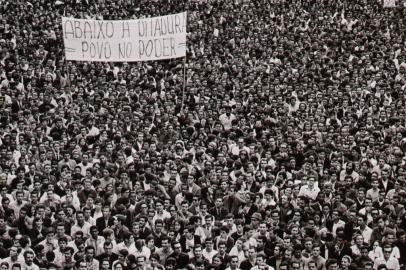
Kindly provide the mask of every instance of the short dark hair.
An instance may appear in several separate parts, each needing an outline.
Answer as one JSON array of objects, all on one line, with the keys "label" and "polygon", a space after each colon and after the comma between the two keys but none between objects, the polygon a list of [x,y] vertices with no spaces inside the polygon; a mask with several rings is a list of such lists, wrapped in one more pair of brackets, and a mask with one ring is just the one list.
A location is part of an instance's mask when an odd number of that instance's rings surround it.
[{"label": "short dark hair", "polygon": [[331,258],[332,259],[328,259],[326,262],[326,268],[328,268],[332,265],[334,264],[338,264],[338,263],[337,259]]},{"label": "short dark hair", "polygon": [[171,245],[172,245],[172,247],[173,249],[176,244],[180,244],[180,242],[175,240],[176,241],[173,241]]},{"label": "short dark hair", "polygon": [[160,261],[160,257],[158,253],[154,252],[150,255],[150,259],[154,258],[155,259],[158,261]]},{"label": "short dark hair", "polygon": [[21,269],[21,264],[19,263],[14,263],[11,268],[13,269],[15,267],[19,267],[17,268]]},{"label": "short dark hair", "polygon": [[64,248],[66,249],[63,250],[64,254],[66,252],[70,252],[73,256],[74,251],[73,247],[68,246]]},{"label": "short dark hair", "polygon": [[256,257],[258,258],[259,257],[263,258],[265,260],[266,259],[266,255],[265,254],[260,252],[261,253],[258,253]]},{"label": "short dark hair", "polygon": [[30,250],[26,250],[23,254],[23,255],[25,259],[27,255],[30,254],[34,256],[35,256],[34,252]]},{"label": "short dark hair", "polygon": [[222,240],[220,242],[219,240],[218,246],[222,245],[227,246],[226,242]]}]

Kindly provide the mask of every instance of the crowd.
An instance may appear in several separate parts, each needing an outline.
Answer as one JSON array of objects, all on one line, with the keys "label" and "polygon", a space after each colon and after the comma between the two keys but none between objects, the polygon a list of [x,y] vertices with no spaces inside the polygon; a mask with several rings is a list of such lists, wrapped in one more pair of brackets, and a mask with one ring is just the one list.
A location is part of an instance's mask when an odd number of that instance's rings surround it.
[{"label": "crowd", "polygon": [[[406,74],[406,9],[402,0],[397,0],[397,7],[385,9],[379,0],[181,0],[72,0],[0,1],[0,270],[78,269],[83,270],[133,269],[142,270],[175,269],[258,270],[406,269],[406,116],[405,102]],[[65,60],[60,16],[115,20],[158,16],[188,11],[187,57],[183,59],[132,63],[73,62]]]}]

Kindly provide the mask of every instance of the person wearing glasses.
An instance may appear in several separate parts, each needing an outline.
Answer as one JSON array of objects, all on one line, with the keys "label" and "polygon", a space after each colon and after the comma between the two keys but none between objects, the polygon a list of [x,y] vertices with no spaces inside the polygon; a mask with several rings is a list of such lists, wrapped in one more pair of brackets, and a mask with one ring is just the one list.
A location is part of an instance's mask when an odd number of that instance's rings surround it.
[{"label": "person wearing glasses", "polygon": [[392,246],[389,244],[385,244],[383,248],[383,256],[378,258],[374,261],[374,269],[376,270],[381,264],[385,265],[387,269],[398,270],[400,270],[400,267],[398,259],[392,256],[391,257],[392,250]]},{"label": "person wearing glasses", "polygon": [[188,254],[182,252],[181,244],[179,241],[175,241],[172,243],[173,253],[168,257],[167,261],[170,258],[174,258],[176,261],[176,269],[180,269],[184,268],[188,265],[189,261],[190,258],[189,258]]},{"label": "person wearing glasses", "polygon": [[206,238],[205,245],[205,247],[202,253],[205,258],[211,263],[212,263],[213,258],[218,252],[212,247],[214,247],[214,243],[212,238]]}]

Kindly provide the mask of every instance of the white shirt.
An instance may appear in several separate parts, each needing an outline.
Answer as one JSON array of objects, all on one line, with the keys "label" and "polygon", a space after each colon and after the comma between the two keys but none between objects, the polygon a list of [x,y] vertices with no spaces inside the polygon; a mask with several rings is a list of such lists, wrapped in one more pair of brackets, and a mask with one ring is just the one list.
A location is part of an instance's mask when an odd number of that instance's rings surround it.
[{"label": "white shirt", "polygon": [[392,251],[390,257],[393,257],[397,259],[400,259],[400,252],[398,247],[394,246],[392,249]]},{"label": "white shirt", "polygon": [[164,209],[162,214],[158,214],[157,211],[153,218],[153,224],[155,224],[155,222],[157,219],[161,219],[163,222],[165,219],[169,219],[171,216],[169,212],[165,210]]},{"label": "white shirt", "polygon": [[100,246],[103,247],[103,245],[105,241],[104,237],[98,235],[96,240],[92,238],[87,239],[85,243],[86,246],[91,246],[95,248],[95,256],[97,256],[103,253],[103,248],[99,248]]},{"label": "white shirt", "polygon": [[22,265],[22,270],[39,270],[39,267],[35,264],[33,263],[29,266],[24,263]]},{"label": "white shirt", "polygon": [[397,259],[393,257],[388,257],[390,258],[386,261],[384,257],[380,257],[376,259],[374,263],[374,269],[378,269],[378,266],[382,264],[386,265],[386,267],[390,270],[398,270],[400,269],[400,265],[399,264],[398,259]]},{"label": "white shirt", "polygon": [[[42,203],[43,203],[48,199],[47,194],[47,192],[45,192],[41,197],[39,202]],[[60,196],[54,193],[53,192],[53,196],[54,200],[60,202],[61,199]]]},{"label": "white shirt", "polygon": [[233,155],[237,155],[238,156],[240,152],[240,151],[245,150],[248,154],[250,153],[250,149],[248,147],[244,146],[240,148],[238,145],[235,145],[235,146],[231,148],[230,146],[230,151]]},{"label": "white shirt", "polygon": [[370,242],[371,237],[373,230],[367,226],[366,226],[364,230],[362,231],[362,235],[364,239],[365,242],[369,244]]},{"label": "white shirt", "polygon": [[259,266],[257,265],[253,267],[249,270],[259,270],[259,269],[263,270],[261,269],[266,270],[273,270],[275,269],[271,266],[267,265],[264,266],[264,268],[259,268]]},{"label": "white shirt", "polygon": [[90,223],[89,223],[85,221],[83,225],[84,226],[79,226],[77,223],[72,226],[71,231],[71,236],[73,237],[77,231],[82,231],[85,238],[89,238],[90,236],[90,227],[91,227]]},{"label": "white shirt", "polygon": [[233,114],[232,113],[228,116],[224,113],[219,116],[219,119],[225,130],[227,130],[231,129],[232,125],[232,121],[236,119],[236,116]]},{"label": "white shirt", "polygon": [[[80,209],[80,202],[78,197],[76,196],[72,196],[73,198],[71,202],[71,204],[78,212]],[[61,203],[68,201],[67,200],[66,196],[67,195],[63,196],[60,200]]]},{"label": "white shirt", "polygon": [[341,220],[339,220],[336,224],[334,221],[332,230],[332,234],[335,238],[336,234],[336,230],[339,228],[344,228],[345,224],[345,222]]},{"label": "white shirt", "polygon": [[134,243],[132,243],[129,247],[124,244],[126,243],[122,242],[118,244],[117,245],[115,251],[117,253],[122,249],[124,249],[128,251],[130,255],[131,254],[132,254],[136,252],[137,251]]},{"label": "white shirt", "polygon": [[81,174],[82,176],[86,176],[86,171],[88,168],[92,168],[93,166],[93,164],[89,162],[86,165],[82,163],[77,164],[77,167],[78,165],[81,169]]},{"label": "white shirt", "polygon": [[205,258],[210,262],[208,263],[212,263],[213,256],[214,257],[217,253],[217,251],[213,249],[211,252],[208,252],[205,248],[202,253]]},{"label": "white shirt", "polygon": [[246,258],[244,254],[244,251],[243,250],[239,251],[238,250],[236,246],[235,246],[230,250],[229,255],[232,256],[237,256],[239,261],[239,265],[243,260],[247,259]]},{"label": "white shirt", "polygon": [[378,246],[379,247],[374,248],[374,250],[371,250],[368,254],[369,258],[373,261],[374,261],[379,258],[382,257],[383,259],[383,253],[382,248]]},{"label": "white shirt", "polygon": [[304,196],[313,200],[316,200],[316,198],[320,190],[317,186],[314,185],[313,188],[309,188],[309,186],[307,185],[305,185],[300,188],[299,195],[297,196]]},{"label": "white shirt", "polygon": [[[13,203],[14,203],[14,199],[12,195],[10,194],[5,194],[5,198],[6,197],[10,200],[10,204]],[[2,203],[1,201],[3,197],[1,195],[0,198],[0,205],[1,207]]]},{"label": "white shirt", "polygon": [[137,248],[134,252],[135,253],[131,253],[137,258],[139,256],[145,256],[148,261],[149,259],[151,254],[151,250],[148,247],[144,246],[143,246],[140,252]]},{"label": "white shirt", "polygon": [[90,130],[89,130],[87,135],[90,136],[94,136],[92,137],[97,136],[98,136],[100,132],[99,129],[93,126],[92,126]]}]

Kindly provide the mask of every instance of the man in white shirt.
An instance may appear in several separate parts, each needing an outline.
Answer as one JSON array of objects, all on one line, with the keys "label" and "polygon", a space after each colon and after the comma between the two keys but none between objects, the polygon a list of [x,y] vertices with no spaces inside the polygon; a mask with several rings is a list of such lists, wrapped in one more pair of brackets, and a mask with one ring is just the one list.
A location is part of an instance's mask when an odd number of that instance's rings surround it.
[{"label": "man in white shirt", "polygon": [[258,253],[256,259],[256,265],[250,269],[253,270],[274,270],[274,268],[273,267],[266,264],[266,258],[265,254],[262,253]]},{"label": "man in white shirt", "polygon": [[123,235],[123,241],[117,245],[115,250],[117,254],[120,250],[126,250],[131,254],[135,253],[136,252],[136,248],[134,242],[134,237],[130,232],[126,231],[125,231]]},{"label": "man in white shirt", "polygon": [[[55,184],[49,183],[47,189],[47,191],[52,191],[52,199],[59,203],[60,201],[60,196],[55,193],[54,190],[55,186],[53,185]],[[50,199],[49,195],[48,197],[48,192],[44,192],[44,193],[41,197],[39,202],[42,203],[46,202],[45,201]]]},{"label": "man in white shirt", "polygon": [[55,257],[54,262],[59,265],[61,265],[64,260],[65,260],[65,256],[64,251],[65,253],[65,248],[67,247],[68,241],[66,237],[62,237],[58,239],[58,248],[53,250]]},{"label": "man in white shirt", "polygon": [[250,153],[250,149],[246,146],[245,145],[244,138],[238,138],[237,144],[232,146],[229,146],[231,154],[236,155],[240,155],[241,151],[245,151],[246,153],[244,154],[248,154]]},{"label": "man in white shirt", "polygon": [[86,170],[93,167],[93,163],[89,162],[89,154],[85,153],[82,156],[82,162],[77,165],[78,166],[81,168],[81,174],[82,176],[86,176]]},{"label": "man in white shirt", "polygon": [[10,208],[14,210],[14,212],[16,219],[18,219],[20,211],[21,208],[27,204],[27,201],[23,200],[24,194],[24,192],[22,191],[17,191],[16,194],[16,199],[14,202],[10,203]]},{"label": "man in white shirt", "polygon": [[[12,195],[10,194],[8,194],[8,190],[7,185],[3,184],[1,185],[0,186],[0,207],[2,204],[1,199],[4,198],[8,198],[10,201],[10,203],[14,203],[14,199]],[[7,175],[4,173],[2,174],[0,174],[0,182],[2,177],[5,179],[3,182],[6,182]]]},{"label": "man in white shirt", "polygon": [[3,262],[5,262],[9,264],[10,265],[14,264],[12,263],[16,263],[20,260],[18,260],[19,255],[18,252],[18,248],[15,246],[10,247],[9,256],[0,261]]},{"label": "man in white shirt", "polygon": [[90,269],[99,269],[99,261],[94,258],[95,254],[95,250],[93,246],[87,246],[85,249],[85,260],[87,264],[89,270]]},{"label": "man in white shirt", "polygon": [[396,242],[396,236],[394,232],[393,231],[389,231],[385,233],[385,242],[390,245],[392,246],[392,251],[390,255],[390,257],[393,257],[399,260],[400,258],[401,257],[399,248],[395,245],[394,244],[395,240]]},{"label": "man in white shirt", "polygon": [[225,269],[228,270],[240,270],[239,266],[238,268],[239,263],[239,259],[236,255],[232,255],[230,259],[230,263],[228,268]]},{"label": "man in white shirt", "polygon": [[39,267],[33,262],[35,257],[34,252],[29,250],[25,251],[23,255],[24,255],[24,264],[22,268],[22,269],[27,270],[39,270]]},{"label": "man in white shirt", "polygon": [[95,248],[95,256],[98,256],[103,253],[103,245],[105,241],[105,238],[101,236],[99,236],[99,233],[97,227],[94,225],[92,225],[89,230],[90,232],[90,236],[92,236],[88,238],[85,243],[86,246],[91,246]]},{"label": "man in white shirt", "polygon": [[155,203],[155,206],[156,212],[152,221],[154,225],[155,223],[155,221],[159,219],[163,221],[170,218],[171,216],[169,212],[165,210],[164,209],[163,202],[159,200]]},{"label": "man in white shirt", "polygon": [[374,269],[376,270],[382,264],[383,264],[388,268],[386,269],[396,270],[400,270],[400,267],[398,259],[395,258],[390,256],[392,252],[392,247],[389,245],[385,245],[383,249],[383,257],[380,257],[375,260],[374,265]]},{"label": "man in white shirt", "polygon": [[89,238],[90,236],[90,229],[91,225],[87,222],[85,221],[84,214],[82,211],[78,211],[77,213],[76,211],[76,223],[72,226],[71,231],[71,236],[74,237],[75,233],[78,231],[82,231],[85,238]]},{"label": "man in white shirt", "polygon": [[368,189],[366,195],[367,198],[371,198],[373,202],[378,200],[379,198],[379,183],[378,179],[372,179],[372,180],[371,184],[372,188]]},{"label": "man in white shirt", "polygon": [[[237,239],[235,244],[233,248],[230,250],[229,255],[231,256],[230,263],[232,263],[233,259],[233,257],[236,257],[237,261],[237,267],[239,264],[240,261],[245,260],[245,254],[244,249],[246,249],[249,247],[244,247],[244,244],[242,240],[241,239]],[[234,269],[233,268],[229,268],[232,269]],[[229,266],[231,267],[231,265]]]},{"label": "man in white shirt", "polygon": [[144,240],[140,239],[137,239],[135,242],[135,246],[136,248],[134,253],[133,253],[135,257],[140,257],[138,256],[144,257],[149,259],[149,258],[151,254],[151,250],[144,244]]},{"label": "man in white shirt", "polygon": [[320,190],[315,184],[315,180],[317,179],[313,176],[309,176],[307,180],[307,185],[303,185],[300,190],[299,193],[299,197],[303,196],[308,198],[314,201],[320,191]]},{"label": "man in white shirt", "polygon": [[339,211],[335,210],[333,210],[332,213],[332,218],[333,222],[332,233],[335,238],[336,236],[336,232],[338,228],[343,228],[345,227],[345,223],[344,221],[340,219],[340,215]]},{"label": "man in white shirt", "polygon": [[[361,232],[362,235],[364,239],[364,242],[370,244],[370,241],[373,230],[369,227],[367,225],[367,217],[364,215],[362,215],[357,217],[357,223],[359,227],[358,228]],[[356,228],[357,230],[357,227]]]},{"label": "man in white shirt", "polygon": [[205,248],[202,253],[203,253],[203,256],[210,262],[208,263],[212,263],[213,258],[218,252],[212,248],[214,244],[213,239],[209,238],[207,238],[205,242]]},{"label": "man in white shirt", "polygon": [[231,108],[230,106],[226,106],[225,108],[225,112],[220,115],[219,118],[219,119],[225,130],[227,130],[231,129],[232,125],[232,121],[236,119],[236,117],[235,115],[231,113]]}]

